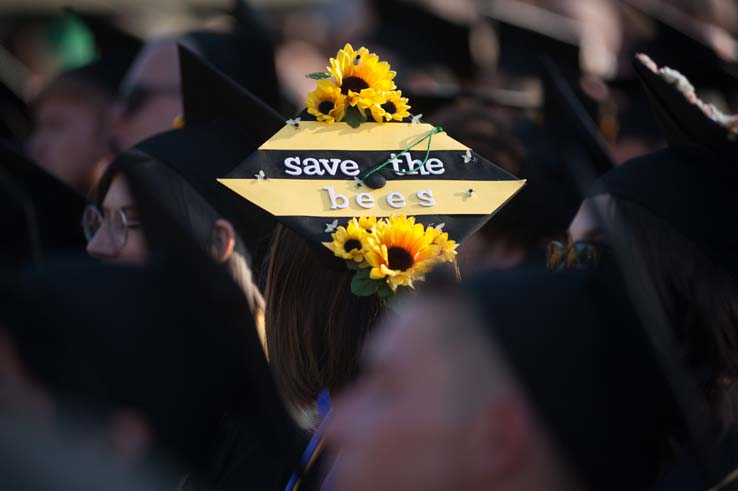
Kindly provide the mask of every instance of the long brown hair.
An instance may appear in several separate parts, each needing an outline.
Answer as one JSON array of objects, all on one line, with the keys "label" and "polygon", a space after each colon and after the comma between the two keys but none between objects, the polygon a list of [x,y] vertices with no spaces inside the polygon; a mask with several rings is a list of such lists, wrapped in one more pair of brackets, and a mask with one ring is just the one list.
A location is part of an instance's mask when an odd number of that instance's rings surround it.
[{"label": "long brown hair", "polygon": [[611,212],[619,213],[629,226],[632,247],[638,249],[645,259],[666,312],[674,329],[683,359],[700,384],[707,401],[715,415],[727,419],[731,418],[729,392],[738,377],[738,282],[715,264],[692,243],[666,223],[641,206],[631,202],[613,197]]},{"label": "long brown hair", "polygon": [[325,388],[334,393],[347,385],[356,375],[362,347],[366,336],[382,310],[382,303],[377,297],[356,297],[351,292],[352,271],[335,271],[325,266],[318,254],[302,237],[280,224],[275,231],[267,273],[266,298],[267,348],[271,365],[283,395],[293,409],[304,410],[311,409],[319,393]]}]

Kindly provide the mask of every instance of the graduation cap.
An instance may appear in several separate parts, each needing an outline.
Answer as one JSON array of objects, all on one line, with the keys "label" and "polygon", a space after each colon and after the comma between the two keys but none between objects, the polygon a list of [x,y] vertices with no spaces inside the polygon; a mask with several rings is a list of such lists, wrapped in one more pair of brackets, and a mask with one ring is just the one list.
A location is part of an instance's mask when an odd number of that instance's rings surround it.
[{"label": "graduation cap", "polygon": [[5,143],[0,142],[0,187],[4,188],[0,196],[0,222],[4,232],[0,241],[0,261],[5,267],[18,268],[29,261],[40,262],[52,251],[84,251],[85,242],[80,223],[86,202],[84,198],[66,185],[36,165],[22,154]]},{"label": "graduation cap", "polygon": [[723,114],[716,108],[701,101],[696,94],[694,88],[689,81],[677,71],[667,67],[660,68],[647,55],[639,54],[634,59],[634,67],[642,83],[653,110],[662,128],[668,142],[673,145],[686,144],[718,144],[727,140],[738,138],[738,117]]},{"label": "graduation cap", "polygon": [[580,271],[538,272],[504,272],[480,275],[465,285],[478,307],[479,318],[528,397],[535,411],[561,451],[562,459],[569,464],[588,489],[609,490],[650,490],[660,477],[666,443],[674,430],[679,430],[677,411],[664,373],[621,279],[611,271],[584,272]]},{"label": "graduation cap", "polygon": [[197,31],[186,34],[182,39],[182,43],[190,47],[205,60],[242,87],[248,90],[273,107],[279,107],[281,100],[280,86],[276,72],[274,56],[274,41],[270,32],[253,16],[248,19],[242,18],[234,32]]},{"label": "graduation cap", "polygon": [[[346,267],[339,258],[346,259],[358,278],[366,276],[364,294],[373,294],[382,283],[370,281],[368,268],[362,266],[362,257],[368,261],[393,262],[386,259],[372,258],[369,243],[375,239],[379,250],[392,250],[397,261],[390,276],[413,281],[402,272],[424,270],[423,259],[439,249],[448,260],[455,254],[453,241],[460,242],[487,222],[491,216],[523,187],[524,183],[455,140],[441,129],[412,118],[410,122],[364,123],[355,128],[344,122],[328,123],[316,121],[304,112],[302,117],[290,121],[232,172],[221,177],[220,182],[245,199],[265,210],[299,234],[310,244],[322,252],[327,264],[339,270]],[[388,235],[404,233],[411,229],[421,233],[418,227],[424,231],[407,248],[394,247]],[[318,110],[329,102],[335,110],[343,99],[316,101],[309,97]],[[347,45],[338,57],[348,56],[354,49]],[[316,97],[328,90],[321,79]],[[347,85],[356,81],[345,75],[344,80]],[[360,112],[354,107],[346,110],[346,114]],[[366,53],[367,67],[373,62]]]},{"label": "graduation cap", "polygon": [[544,86],[545,90],[544,121],[546,126],[557,136],[561,145],[567,146],[564,153],[569,154],[573,151],[572,146],[586,151],[586,156],[591,162],[598,175],[603,174],[615,166],[609,149],[599,132],[597,127],[584,106],[567,80],[552,58],[546,55],[542,59],[544,70]]},{"label": "graduation cap", "polygon": [[135,36],[119,28],[107,19],[87,14],[69,8],[65,10],[67,14],[77,18],[84,23],[93,35],[97,51],[97,59],[82,67],[65,72],[65,75],[75,76],[91,82],[100,87],[112,96],[117,94],[122,81],[143,45],[143,41]]},{"label": "graduation cap", "polygon": [[274,225],[272,218],[255,207],[249,208],[223,189],[215,180],[229,173],[279,128],[284,125],[284,118],[247,90],[239,86],[227,76],[183,46],[179,48],[185,124],[182,128],[159,134],[136,145],[133,150],[144,153],[179,175],[212,207],[232,222],[251,253],[259,258],[269,239]]},{"label": "graduation cap", "polygon": [[498,66],[507,75],[539,77],[542,73],[540,59],[543,54],[552,58],[569,79],[578,79],[580,72],[580,42],[578,28],[574,22],[544,9],[517,1],[493,2],[483,12],[492,22],[496,30],[500,47]]},{"label": "graduation cap", "polygon": [[33,126],[32,116],[26,102],[4,82],[0,81],[0,141],[8,143],[16,143],[25,141],[30,134]]},{"label": "graduation cap", "polygon": [[474,76],[476,63],[471,52],[471,27],[442,17],[432,12],[415,1],[372,0],[372,5],[377,15],[376,29],[368,39],[369,44],[385,47],[399,56],[398,63],[407,68],[425,68],[437,66],[448,67],[460,78],[470,78]]}]

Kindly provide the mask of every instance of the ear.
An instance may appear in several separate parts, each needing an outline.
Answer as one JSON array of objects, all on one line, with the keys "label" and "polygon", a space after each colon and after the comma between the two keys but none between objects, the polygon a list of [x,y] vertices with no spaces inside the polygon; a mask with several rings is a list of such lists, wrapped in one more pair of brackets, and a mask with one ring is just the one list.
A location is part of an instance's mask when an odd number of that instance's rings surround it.
[{"label": "ear", "polygon": [[140,460],[148,451],[153,444],[153,433],[147,419],[137,411],[133,410],[117,410],[112,415],[109,428],[109,436],[112,449],[115,455],[123,461],[132,463]]},{"label": "ear", "polygon": [[491,484],[500,482],[509,476],[525,469],[526,459],[530,458],[533,435],[533,416],[526,404],[521,398],[515,396],[499,400],[491,401],[488,407],[479,413],[479,419],[474,426],[472,436],[474,448],[469,454],[474,461],[473,471],[481,482]]},{"label": "ear", "polygon": [[223,219],[218,219],[213,228],[213,239],[211,245],[211,251],[216,262],[223,263],[230,259],[234,250],[236,242],[236,236],[235,231],[231,223]]}]

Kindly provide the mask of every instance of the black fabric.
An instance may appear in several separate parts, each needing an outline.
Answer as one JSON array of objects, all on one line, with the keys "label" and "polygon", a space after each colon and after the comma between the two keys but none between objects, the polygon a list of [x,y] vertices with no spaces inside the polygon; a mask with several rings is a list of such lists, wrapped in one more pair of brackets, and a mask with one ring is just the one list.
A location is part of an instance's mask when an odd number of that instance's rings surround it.
[{"label": "black fabric", "polygon": [[735,194],[738,183],[738,143],[726,142],[719,145],[705,146],[674,146],[627,162],[604,175],[593,186],[589,196],[608,194],[641,205],[669,224],[680,233],[699,247],[715,264],[729,272],[738,280],[738,229],[731,225],[738,214],[738,201]]},{"label": "black fabric", "polygon": [[735,138],[735,134],[711,119],[697,106],[687,100],[684,94],[677,90],[676,86],[667,82],[658,74],[652,71],[636,58],[633,62],[636,71],[643,85],[654,113],[660,125],[669,144],[675,145],[686,144],[718,144],[723,142],[731,136]]},{"label": "black fabric", "polygon": [[255,21],[247,25],[241,25],[235,32],[231,33],[200,31],[189,33],[183,39],[184,44],[192,46],[196,52],[211,64],[227,75],[240,86],[249,90],[272,107],[280,107],[280,90],[274,60],[274,43],[270,33],[262,26]]},{"label": "black fabric", "polygon": [[93,83],[104,90],[112,97],[116,95],[125,76],[140,50],[143,44],[142,40],[116,26],[109,19],[83,13],[72,9],[68,9],[68,14],[78,18],[86,25],[93,35],[97,51],[97,58],[92,62],[82,67],[65,72],[65,75],[71,75]]},{"label": "black fabric", "polygon": [[24,141],[30,135],[33,125],[31,113],[25,101],[4,83],[0,80],[0,142],[11,143]]},{"label": "black fabric", "polygon": [[673,404],[653,350],[625,293],[623,284],[612,274],[567,271],[562,273],[540,272],[500,272],[480,276],[470,281],[467,287],[475,300],[487,329],[528,394],[533,405],[577,473],[588,485],[589,490],[649,490],[658,477],[665,436],[675,423]]},{"label": "black fabric", "polygon": [[18,269],[29,262],[43,261],[48,254],[54,251],[84,251],[85,241],[81,226],[81,219],[85,204],[85,199],[63,183],[37,166],[26,157],[4,143],[0,142],[0,230],[0,268]]}]

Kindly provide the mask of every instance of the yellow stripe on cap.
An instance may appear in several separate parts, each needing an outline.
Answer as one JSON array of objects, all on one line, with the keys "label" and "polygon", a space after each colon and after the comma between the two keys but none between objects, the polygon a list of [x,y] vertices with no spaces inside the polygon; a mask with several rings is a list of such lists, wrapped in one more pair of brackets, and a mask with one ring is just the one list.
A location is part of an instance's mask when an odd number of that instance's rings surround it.
[{"label": "yellow stripe on cap", "polygon": [[[316,150],[339,151],[402,151],[425,137],[435,128],[428,124],[394,123],[379,124],[375,123],[363,123],[360,127],[355,129],[343,123],[328,124],[317,122],[300,122],[298,127],[287,125],[261,146],[260,150]],[[431,143],[431,151],[465,151],[471,149],[443,133],[438,133],[433,136]],[[427,140],[412,149],[418,151],[427,150]]]},{"label": "yellow stripe on cap", "polygon": [[[525,184],[525,180],[489,181],[442,180],[408,180],[388,181],[385,187],[375,190],[364,187],[357,188],[353,181],[339,180],[276,179],[262,181],[255,179],[219,179],[220,182],[241,196],[275,216],[341,217],[354,216],[373,216],[382,217],[403,214],[418,216],[427,215],[491,215],[518,193]],[[375,204],[371,209],[359,206],[356,197],[363,193],[371,195]],[[392,193],[398,193],[404,198],[405,206],[393,208],[388,202],[388,196]],[[434,206],[422,206],[418,193],[422,191],[430,191],[435,202]],[[325,189],[330,187],[336,200],[341,204],[348,203],[345,208],[331,209],[330,193]],[[398,195],[394,195],[396,205],[399,200]],[[428,204],[427,193],[424,202]]]}]

